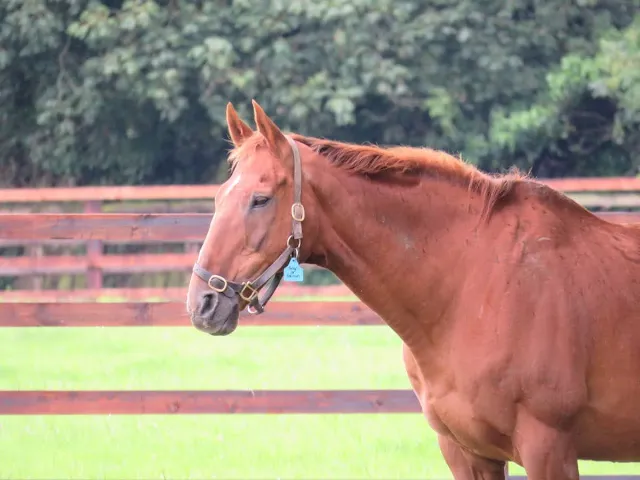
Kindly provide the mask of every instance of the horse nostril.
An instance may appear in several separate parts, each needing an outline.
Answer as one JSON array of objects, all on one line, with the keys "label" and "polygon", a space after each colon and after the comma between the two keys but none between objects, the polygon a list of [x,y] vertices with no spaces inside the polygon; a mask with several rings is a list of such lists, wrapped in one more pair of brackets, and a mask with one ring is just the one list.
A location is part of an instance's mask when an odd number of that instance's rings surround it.
[{"label": "horse nostril", "polygon": [[218,300],[218,296],[217,292],[208,292],[203,294],[200,300],[199,307],[199,314],[202,316],[208,316],[212,315],[217,306]]}]

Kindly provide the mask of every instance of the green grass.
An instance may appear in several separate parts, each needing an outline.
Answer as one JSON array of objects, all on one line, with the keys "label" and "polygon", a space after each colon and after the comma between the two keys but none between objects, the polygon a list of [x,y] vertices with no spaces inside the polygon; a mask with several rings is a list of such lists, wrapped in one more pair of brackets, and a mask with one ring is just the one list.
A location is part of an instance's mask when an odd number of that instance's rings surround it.
[{"label": "green grass", "polygon": [[[94,479],[313,478],[451,478],[439,452],[434,435],[421,415],[311,415],[85,416],[0,416],[0,479],[54,478]],[[386,327],[316,327],[241,328],[226,338],[215,338],[187,328],[0,328],[0,389],[223,389],[410,388],[402,365],[400,340]],[[637,465],[582,462],[582,473],[640,473]],[[512,473],[523,474],[520,468],[512,468]]]},{"label": "green grass", "polygon": [[401,355],[401,342],[384,326],[359,327],[240,327],[231,336],[213,337],[189,328],[173,327],[165,328],[147,327],[83,328],[0,328],[0,343],[4,346],[0,364],[0,389],[274,389],[283,388],[302,389],[325,388],[409,388],[409,382],[404,373]]}]

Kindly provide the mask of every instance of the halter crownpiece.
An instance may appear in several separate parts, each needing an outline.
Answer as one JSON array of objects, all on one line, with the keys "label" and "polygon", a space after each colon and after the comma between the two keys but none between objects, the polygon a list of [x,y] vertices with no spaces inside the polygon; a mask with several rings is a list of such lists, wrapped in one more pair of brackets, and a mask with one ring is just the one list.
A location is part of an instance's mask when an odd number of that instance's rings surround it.
[{"label": "halter crownpiece", "polygon": [[[195,263],[193,267],[193,273],[206,282],[209,288],[230,298],[236,295],[248,303],[248,311],[252,314],[260,314],[264,312],[265,306],[275,292],[283,276],[283,269],[293,257],[298,261],[299,251],[303,237],[302,224],[305,218],[305,210],[301,202],[302,182],[301,160],[299,150],[294,140],[288,136],[285,136],[292,149],[294,164],[294,201],[291,207],[292,231],[286,242],[286,247],[279,257],[253,281],[246,281],[241,283],[230,281],[219,275],[213,274]],[[270,283],[263,296],[259,298],[259,292],[270,280]]]}]

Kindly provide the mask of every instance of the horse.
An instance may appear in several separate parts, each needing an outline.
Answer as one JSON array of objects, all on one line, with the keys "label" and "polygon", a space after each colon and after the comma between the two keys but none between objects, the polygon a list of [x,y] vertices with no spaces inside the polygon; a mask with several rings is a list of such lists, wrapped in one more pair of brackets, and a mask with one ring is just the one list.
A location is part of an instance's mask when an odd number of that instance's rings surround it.
[{"label": "horse", "polygon": [[640,230],[633,226],[606,222],[568,197],[518,171],[490,174],[453,155],[424,147],[360,145],[283,132],[254,99],[255,132],[228,103],[226,117],[232,147],[228,157],[230,175],[215,194],[215,211],[189,280],[186,307],[194,328],[215,336],[230,335],[237,327],[240,310],[260,315],[283,277],[296,278],[302,262],[329,269],[401,338],[405,371],[428,424],[436,432],[441,452],[455,480],[506,479],[508,461],[521,465],[532,480],[572,480],[580,478],[578,460],[640,462]]}]

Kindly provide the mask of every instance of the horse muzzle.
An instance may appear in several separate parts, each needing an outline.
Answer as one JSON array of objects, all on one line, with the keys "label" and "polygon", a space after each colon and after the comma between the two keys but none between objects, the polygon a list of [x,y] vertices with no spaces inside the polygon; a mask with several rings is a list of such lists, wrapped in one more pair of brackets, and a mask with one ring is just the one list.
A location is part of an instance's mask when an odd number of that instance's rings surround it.
[{"label": "horse muzzle", "polygon": [[238,297],[234,295],[230,297],[222,293],[215,291],[207,291],[202,294],[199,299],[195,309],[191,313],[191,322],[196,329],[215,336],[223,336],[231,334],[238,327],[239,313]]}]

